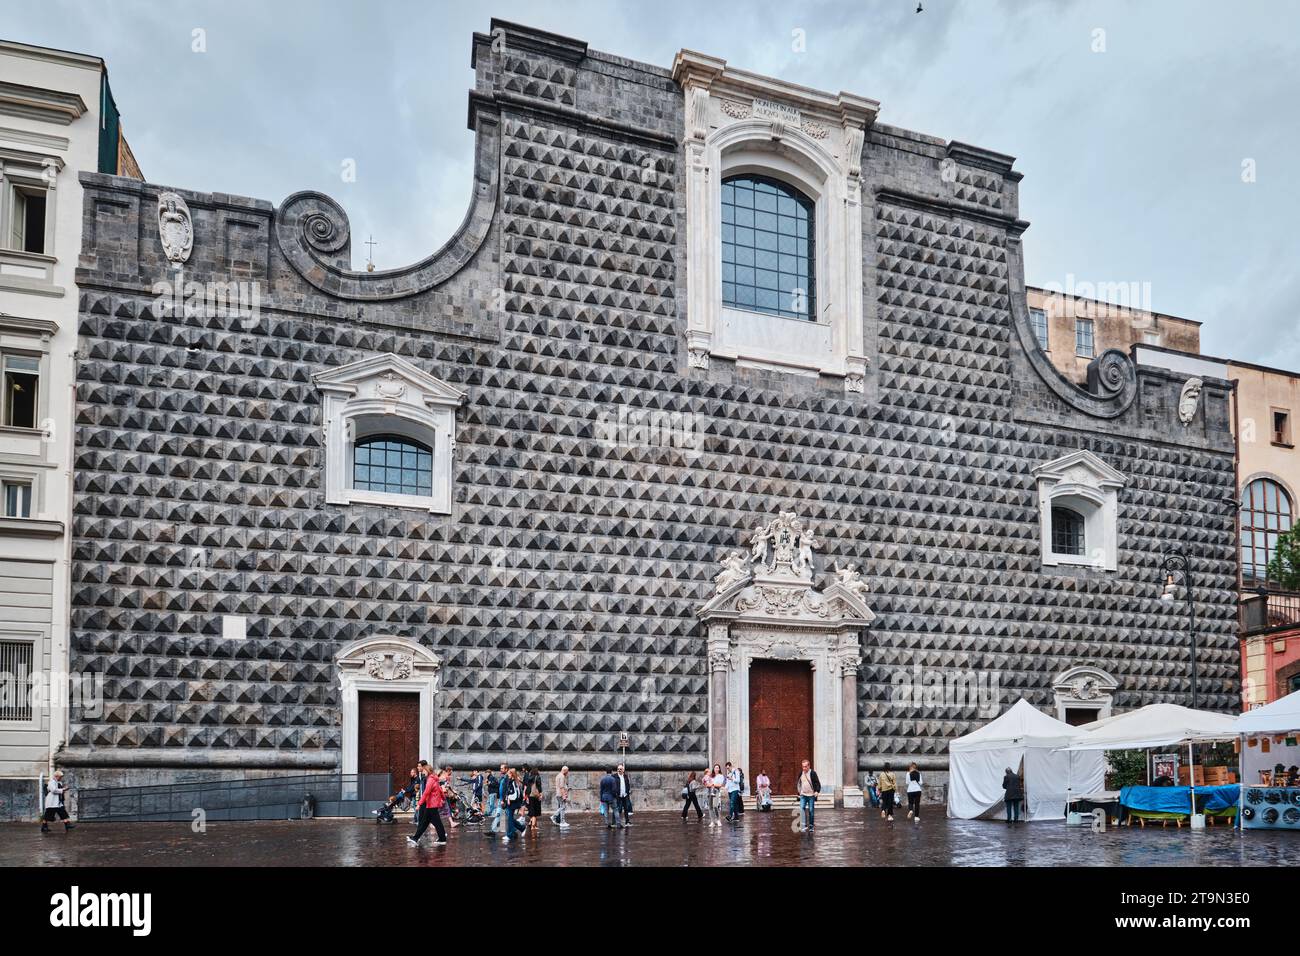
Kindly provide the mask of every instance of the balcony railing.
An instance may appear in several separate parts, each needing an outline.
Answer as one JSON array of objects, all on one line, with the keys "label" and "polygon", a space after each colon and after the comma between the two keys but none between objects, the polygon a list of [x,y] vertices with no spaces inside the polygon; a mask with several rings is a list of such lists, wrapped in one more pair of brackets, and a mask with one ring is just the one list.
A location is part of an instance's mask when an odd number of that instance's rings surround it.
[{"label": "balcony railing", "polygon": [[1300,592],[1282,590],[1269,587],[1261,587],[1243,592],[1240,605],[1240,624],[1242,632],[1247,635],[1300,626]]}]

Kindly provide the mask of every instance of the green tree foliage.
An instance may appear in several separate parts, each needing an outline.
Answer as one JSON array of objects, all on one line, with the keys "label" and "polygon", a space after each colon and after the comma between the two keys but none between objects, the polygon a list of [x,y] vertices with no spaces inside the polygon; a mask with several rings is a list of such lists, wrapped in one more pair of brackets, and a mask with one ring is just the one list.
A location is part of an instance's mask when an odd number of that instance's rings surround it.
[{"label": "green tree foliage", "polygon": [[1300,590],[1300,525],[1297,525],[1278,537],[1277,546],[1266,572],[1269,581],[1286,590]]},{"label": "green tree foliage", "polygon": [[1146,783],[1147,765],[1146,751],[1138,750],[1105,751],[1106,761],[1110,769],[1108,789],[1119,790],[1127,786]]}]

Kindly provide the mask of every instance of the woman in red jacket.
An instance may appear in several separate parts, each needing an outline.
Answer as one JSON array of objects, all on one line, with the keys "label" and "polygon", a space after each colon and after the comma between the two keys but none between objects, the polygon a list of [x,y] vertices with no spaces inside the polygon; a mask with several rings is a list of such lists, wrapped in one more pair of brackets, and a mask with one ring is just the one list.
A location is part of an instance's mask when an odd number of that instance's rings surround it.
[{"label": "woman in red jacket", "polygon": [[445,845],[447,841],[446,833],[441,818],[441,810],[445,800],[441,784],[437,774],[433,773],[426,761],[420,760],[421,772],[427,774],[424,790],[417,805],[418,825],[415,836],[406,838],[410,846],[418,846],[421,838],[431,823],[435,828],[437,835],[434,845]]}]

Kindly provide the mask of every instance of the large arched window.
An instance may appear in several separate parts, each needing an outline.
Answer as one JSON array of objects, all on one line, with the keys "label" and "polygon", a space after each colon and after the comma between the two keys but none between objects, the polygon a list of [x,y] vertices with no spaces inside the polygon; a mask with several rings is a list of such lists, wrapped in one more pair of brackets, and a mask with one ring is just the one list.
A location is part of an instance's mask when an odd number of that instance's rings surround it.
[{"label": "large arched window", "polygon": [[1293,503],[1284,488],[1273,480],[1262,478],[1250,482],[1243,492],[1241,511],[1241,555],[1242,573],[1245,580],[1264,581],[1267,576],[1266,569],[1276,549],[1278,536],[1292,527]]},{"label": "large arched window", "polygon": [[800,191],[779,180],[752,174],[741,174],[722,180],[722,282],[723,306],[793,318],[816,320],[815,269],[815,203]]},{"label": "large arched window", "polygon": [[354,447],[353,488],[390,494],[415,495],[427,495],[431,494],[433,456],[431,448],[414,440],[394,435],[381,435],[358,439]]}]

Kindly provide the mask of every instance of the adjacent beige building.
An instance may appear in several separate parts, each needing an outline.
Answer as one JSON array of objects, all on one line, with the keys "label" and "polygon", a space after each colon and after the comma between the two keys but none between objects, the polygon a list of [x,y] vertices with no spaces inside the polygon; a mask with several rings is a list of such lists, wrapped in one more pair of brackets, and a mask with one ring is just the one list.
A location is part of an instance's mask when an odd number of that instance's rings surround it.
[{"label": "adjacent beige building", "polygon": [[1071,380],[1081,385],[1086,382],[1089,362],[1109,349],[1116,349],[1128,354],[1134,345],[1151,345],[1194,354],[1200,351],[1200,322],[1140,308],[1143,288],[1124,284],[1117,290],[1135,305],[1125,305],[1082,296],[1071,291],[1060,291],[1027,286],[1026,295],[1031,324],[1041,346],[1058,369]]},{"label": "adjacent beige building", "polygon": [[102,59],[0,40],[0,817],[31,817],[37,807],[39,780],[66,736],[67,714],[71,489],[78,299],[75,277],[82,237],[82,171],[96,171],[141,177],[123,136]]}]

